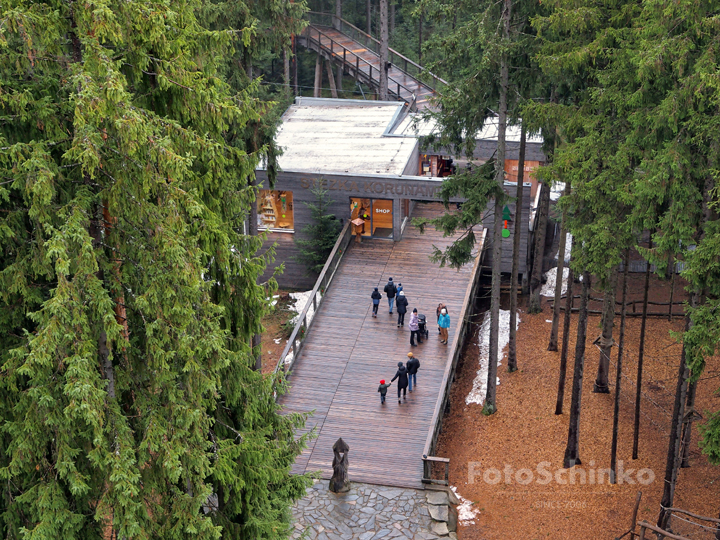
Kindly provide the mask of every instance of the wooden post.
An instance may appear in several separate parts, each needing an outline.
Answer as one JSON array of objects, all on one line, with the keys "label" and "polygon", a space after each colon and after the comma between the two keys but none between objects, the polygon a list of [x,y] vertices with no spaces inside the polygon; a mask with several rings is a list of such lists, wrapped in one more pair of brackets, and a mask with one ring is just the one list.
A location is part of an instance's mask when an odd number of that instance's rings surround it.
[{"label": "wooden post", "polygon": [[332,97],[338,99],[338,94],[337,89],[332,71],[332,65],[330,60],[328,59],[326,62],[328,77],[330,85],[331,93]]},{"label": "wooden post", "polygon": [[322,73],[321,69],[322,65],[322,59],[320,53],[318,52],[316,60],[315,72],[314,83],[314,90],[313,97],[317,98],[321,96],[321,91]]}]

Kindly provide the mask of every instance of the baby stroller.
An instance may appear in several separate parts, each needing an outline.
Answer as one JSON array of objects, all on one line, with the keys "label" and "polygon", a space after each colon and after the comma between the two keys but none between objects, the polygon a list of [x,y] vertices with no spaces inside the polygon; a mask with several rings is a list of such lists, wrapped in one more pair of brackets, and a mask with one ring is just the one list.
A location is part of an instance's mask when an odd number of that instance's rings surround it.
[{"label": "baby stroller", "polygon": [[427,324],[426,317],[423,313],[418,315],[419,336],[424,339],[429,339],[429,332],[427,329]]}]

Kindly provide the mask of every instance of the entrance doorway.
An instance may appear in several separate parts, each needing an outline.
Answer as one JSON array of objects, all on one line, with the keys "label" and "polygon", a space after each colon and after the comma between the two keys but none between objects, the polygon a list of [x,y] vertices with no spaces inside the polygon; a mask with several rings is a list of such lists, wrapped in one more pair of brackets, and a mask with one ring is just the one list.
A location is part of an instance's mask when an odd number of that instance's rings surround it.
[{"label": "entrance doorway", "polygon": [[363,225],[357,227],[353,230],[353,234],[361,234],[362,236],[389,239],[393,239],[393,201],[386,199],[377,199],[351,198],[350,209],[351,207],[351,220],[360,219],[364,221]]}]

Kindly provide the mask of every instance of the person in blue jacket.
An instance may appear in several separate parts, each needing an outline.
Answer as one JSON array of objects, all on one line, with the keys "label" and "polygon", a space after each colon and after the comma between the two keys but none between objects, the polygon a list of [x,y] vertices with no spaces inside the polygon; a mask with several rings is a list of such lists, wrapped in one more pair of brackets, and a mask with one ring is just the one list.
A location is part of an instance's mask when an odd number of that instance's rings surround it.
[{"label": "person in blue jacket", "polygon": [[447,313],[447,309],[443,308],[441,312],[440,316],[438,320],[438,325],[440,329],[440,339],[441,343],[448,344],[448,330],[450,326],[450,318]]}]

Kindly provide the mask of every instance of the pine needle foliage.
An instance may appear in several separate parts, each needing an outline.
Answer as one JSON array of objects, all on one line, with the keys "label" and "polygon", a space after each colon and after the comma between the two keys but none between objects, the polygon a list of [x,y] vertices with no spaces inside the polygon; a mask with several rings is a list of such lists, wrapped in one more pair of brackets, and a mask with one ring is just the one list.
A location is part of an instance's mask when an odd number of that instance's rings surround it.
[{"label": "pine needle foliage", "polygon": [[303,494],[308,479],[288,473],[305,440],[292,438],[303,417],[280,416],[272,392],[274,382],[281,392],[284,384],[253,371],[249,337],[261,330],[261,317],[267,308],[265,287],[255,284],[267,261],[255,255],[263,240],[239,233],[255,194],[248,182],[260,155],[229,144],[224,135],[257,120],[264,107],[253,97],[253,86],[235,93],[218,73],[223,58],[234,51],[239,37],[249,41],[252,29],[208,30],[198,21],[203,2],[148,3],[139,1],[33,2],[3,0],[0,18],[0,420],[0,536],[38,540],[107,538],[150,539],[284,538],[289,534],[289,503]]},{"label": "pine needle foliage", "polygon": [[328,191],[323,187],[322,182],[317,182],[310,190],[315,198],[315,202],[303,202],[311,213],[311,221],[301,229],[300,234],[294,239],[299,251],[297,258],[299,262],[306,265],[309,274],[321,272],[337,241],[341,226],[335,215],[327,211],[332,201],[328,197]]}]

